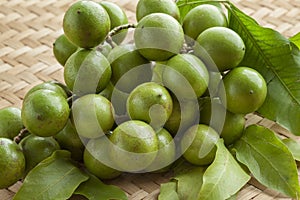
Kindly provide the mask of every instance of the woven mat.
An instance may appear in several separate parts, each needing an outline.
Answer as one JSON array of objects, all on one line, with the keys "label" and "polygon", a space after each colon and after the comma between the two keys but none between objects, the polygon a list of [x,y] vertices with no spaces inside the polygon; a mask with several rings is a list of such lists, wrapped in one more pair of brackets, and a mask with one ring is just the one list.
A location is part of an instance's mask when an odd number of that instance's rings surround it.
[{"label": "woven mat", "polygon": [[[51,80],[63,81],[62,67],[58,64],[53,56],[52,49],[52,44],[57,37],[62,33],[62,21],[64,12],[74,0],[1,0],[0,5],[0,108],[11,106],[21,107],[22,99],[27,91],[32,87],[44,81]],[[300,0],[234,0],[237,6],[245,12],[253,17],[262,25],[273,28],[289,37],[300,31]],[[145,174],[141,175],[125,174],[119,178],[109,182],[118,185],[128,193],[129,199],[134,200],[152,200],[156,199],[159,192],[159,184],[168,181],[168,174]],[[239,194],[238,199],[243,200],[253,199],[257,200],[276,199],[288,199],[275,192],[261,185],[252,179]],[[247,124],[260,124],[270,128],[281,134],[288,135],[290,134],[274,123],[255,115],[248,115]],[[131,22],[135,21],[134,9],[135,11],[136,0],[112,0],[124,8]],[[20,181],[18,183],[6,190],[0,190],[0,200],[6,200],[11,199],[20,186]]]}]

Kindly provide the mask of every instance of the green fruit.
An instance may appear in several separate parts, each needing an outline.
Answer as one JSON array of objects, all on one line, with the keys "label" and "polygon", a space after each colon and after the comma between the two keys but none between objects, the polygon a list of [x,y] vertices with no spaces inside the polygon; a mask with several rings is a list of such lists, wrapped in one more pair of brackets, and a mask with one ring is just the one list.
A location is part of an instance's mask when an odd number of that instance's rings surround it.
[{"label": "green fruit", "polygon": [[91,48],[96,46],[103,42],[110,30],[110,20],[109,16],[106,11],[101,5],[97,3],[92,1],[83,0],[75,3],[69,7],[64,16],[63,21],[63,29],[66,36],[69,40],[77,46],[84,48]]},{"label": "green fruit", "polygon": [[146,168],[146,172],[147,171],[164,172],[168,170],[173,162],[175,161],[176,151],[175,143],[172,136],[171,135],[167,130],[163,129],[161,129],[161,130],[157,132],[158,144],[158,151],[157,155],[155,159],[151,164],[151,165]]},{"label": "green fruit", "polygon": [[77,51],[78,47],[76,46],[68,40],[64,34],[62,34],[57,38],[53,44],[53,52],[56,59],[63,67],[64,65],[67,60],[73,53]]},{"label": "green fruit", "polygon": [[178,134],[180,135],[193,125],[198,124],[199,118],[199,106],[197,101],[185,100],[180,100],[179,102],[177,98],[173,96],[172,98],[173,100],[173,109],[171,114],[167,122],[165,123],[164,128],[168,130],[174,137]]},{"label": "green fruit", "polygon": [[69,89],[73,91],[76,95],[81,96],[87,94],[94,93],[98,93],[102,91],[108,84],[110,80],[111,76],[111,68],[109,63],[107,59],[99,52],[95,50],[87,50],[83,49],[78,51],[71,56],[68,60],[65,65],[64,75],[64,79]]},{"label": "green fruit", "polygon": [[[116,4],[111,2],[105,1],[101,1],[100,4],[107,12],[109,16],[111,24],[110,30],[112,30],[116,27],[118,27],[125,24],[128,24],[128,19],[125,12]],[[127,30],[122,30],[122,31],[112,37],[113,41],[114,41],[118,44],[120,44],[125,38],[127,34]]]},{"label": "green fruit", "polygon": [[135,87],[143,83],[151,81],[152,73],[150,62],[141,56],[139,52],[134,45],[128,44],[130,45],[126,45],[118,46],[113,49],[108,56],[108,59],[111,64],[112,72],[111,82],[115,85],[116,88],[124,92],[130,93]]},{"label": "green fruit", "polygon": [[76,130],[74,126],[71,122],[70,120],[69,120],[63,130],[61,131],[56,135],[54,137],[59,144],[59,146],[63,149],[65,149],[71,152],[71,156],[74,160],[81,161],[83,158],[83,153],[85,148],[83,143]]},{"label": "green fruit", "polygon": [[212,59],[217,68],[216,70],[213,66],[208,65],[209,69],[216,71],[217,69],[221,72],[236,67],[242,60],[244,56],[245,52],[245,46],[243,41],[239,35],[231,29],[224,27],[213,27],[207,29],[200,34],[197,38],[194,48],[195,54],[199,57],[205,62],[210,58]]},{"label": "green fruit", "polygon": [[110,137],[110,141],[114,144],[110,150],[111,158],[112,160],[120,170],[130,172],[137,172],[143,170],[151,164],[155,159],[157,154],[158,146],[158,140],[155,131],[149,125],[144,122],[136,120],[127,121],[119,125],[112,133]]},{"label": "green fruit", "polygon": [[211,71],[207,72],[209,73],[209,80],[208,87],[204,94],[202,95],[204,96],[208,96],[213,97],[217,96],[217,95],[219,88],[220,83],[222,79],[222,76],[220,72]]},{"label": "green fruit", "polygon": [[108,42],[104,41],[102,44],[97,47],[97,51],[98,51],[106,57],[107,57],[113,48],[112,47]]},{"label": "green fruit", "polygon": [[50,81],[46,82],[44,82],[35,86],[29,90],[26,94],[24,98],[25,99],[32,93],[38,90],[46,89],[49,90],[56,92],[56,93],[61,95],[65,98],[67,98],[68,97],[64,89],[58,85]]},{"label": "green fruit", "polygon": [[22,178],[25,170],[25,158],[23,153],[21,149],[16,143],[11,140],[7,138],[0,138],[0,153],[1,157],[0,162],[0,178],[1,176],[0,183],[0,189],[3,189],[8,187],[14,184],[20,179]]},{"label": "green fruit", "polygon": [[196,165],[208,165],[213,162],[215,156],[216,150],[216,146],[214,145],[218,142],[219,137],[218,133],[213,129],[206,125],[200,124],[199,125],[195,125],[188,129],[184,135],[181,141],[181,148],[183,155],[184,158],[189,162]]},{"label": "green fruit", "polygon": [[89,94],[79,98],[73,103],[72,108],[72,119],[74,123],[76,129],[79,135],[88,138],[96,138],[102,136],[111,129],[114,123],[114,110],[112,106],[111,102],[104,97],[100,95],[94,94]]},{"label": "green fruit", "polygon": [[112,83],[110,82],[109,82],[105,89],[100,92],[99,95],[100,95],[108,99],[109,100],[111,100],[111,97],[114,89],[115,89]]},{"label": "green fruit", "polygon": [[230,111],[234,113],[244,114],[251,113],[257,110],[264,102],[266,98],[267,92],[267,86],[266,82],[259,72],[251,68],[247,67],[237,67],[229,72],[223,79],[224,89],[222,87],[220,90],[220,98],[222,102],[226,107]]},{"label": "green fruit", "polygon": [[199,97],[206,91],[209,81],[209,75],[205,65],[202,61],[195,56],[190,54],[178,54],[170,59],[167,63],[167,67],[164,69],[162,77],[164,86],[166,87],[174,93],[178,99],[188,99],[195,100]]},{"label": "green fruit", "polygon": [[144,121],[148,123],[156,130],[162,127],[171,115],[173,106],[172,98],[166,88],[156,83],[152,82],[148,82],[140,85],[133,90],[128,97],[126,107],[127,107],[127,111],[131,119]]},{"label": "green fruit", "polygon": [[95,139],[91,139],[88,143],[84,152],[84,163],[89,172],[90,172],[96,176],[101,179],[110,179],[118,177],[121,173],[121,172],[115,169],[108,166],[109,165],[104,163],[110,163],[111,157],[110,159],[109,143],[109,139],[105,136],[99,138]]},{"label": "green fruit", "polygon": [[20,145],[23,151],[25,158],[26,162],[26,166],[25,175],[39,163],[48,157],[51,156],[54,151],[59,150],[60,150],[60,147],[58,143],[54,138],[50,137],[42,137],[36,136],[31,134],[23,139],[20,143],[19,145]]},{"label": "green fruit", "polygon": [[111,103],[112,103],[116,114],[119,115],[126,115],[126,103],[129,96],[129,94],[121,91],[116,88],[114,88],[112,94],[111,99]]},{"label": "green fruit", "polygon": [[139,0],[136,9],[136,17],[137,21],[140,21],[143,17],[152,13],[164,13],[169,15],[173,17],[177,20],[179,21],[180,19],[180,13],[178,8],[176,4],[173,0]]},{"label": "green fruit", "polygon": [[151,82],[153,82],[157,83],[161,85],[163,85],[162,75],[165,68],[166,62],[155,62],[155,63],[152,70],[152,75]]},{"label": "green fruit", "polygon": [[6,108],[0,109],[0,138],[7,138],[12,139],[19,134],[23,127],[23,125],[21,117],[21,110],[18,108],[12,107],[8,107]]},{"label": "green fruit", "polygon": [[209,28],[214,27],[220,26],[225,27],[227,26],[227,21],[226,17],[222,11],[222,10],[217,7],[213,5],[205,4],[196,7],[189,11],[187,15],[184,17],[183,24],[183,28],[184,32],[188,37],[189,35],[189,39],[193,39],[193,41],[205,30]]},{"label": "green fruit", "polygon": [[29,95],[23,102],[23,105],[21,113],[22,118],[24,126],[26,127],[29,132],[38,136],[45,137],[53,136],[63,129],[68,120],[70,111],[68,103],[66,99],[61,95],[55,92],[50,90],[42,89],[43,90],[38,90]]},{"label": "green fruit", "polygon": [[[224,140],[225,145],[229,145],[234,143],[236,141],[242,136],[245,125],[245,119],[243,114],[235,114],[231,112],[226,110],[219,100],[213,100],[213,105],[214,107],[212,111],[212,108],[211,101],[208,101],[204,104],[202,109],[200,113],[200,123],[208,125],[216,130]],[[213,116],[212,112],[214,112]]]},{"label": "green fruit", "polygon": [[134,35],[134,41],[137,48],[141,54],[143,56],[149,60],[160,61],[166,60],[174,55],[179,53],[183,45],[184,41],[184,35],[183,30],[181,26],[178,21],[169,15],[162,13],[152,13],[142,18],[139,22],[135,30]]}]

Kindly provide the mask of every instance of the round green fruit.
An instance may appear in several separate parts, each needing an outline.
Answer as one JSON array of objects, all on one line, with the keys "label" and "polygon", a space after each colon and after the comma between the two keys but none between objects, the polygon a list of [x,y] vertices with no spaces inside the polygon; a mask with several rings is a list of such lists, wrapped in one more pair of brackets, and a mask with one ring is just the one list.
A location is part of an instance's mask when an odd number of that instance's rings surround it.
[{"label": "round green fruit", "polygon": [[155,159],[157,154],[158,148],[158,140],[155,131],[146,123],[141,121],[135,120],[130,120],[132,121],[127,121],[119,125],[112,133],[110,137],[110,141],[114,144],[110,150],[111,157],[112,161],[116,164],[117,169],[124,171],[131,172],[138,172],[143,170],[149,166]]},{"label": "round green fruit", "polygon": [[61,131],[57,134],[54,137],[59,144],[59,146],[63,149],[65,149],[71,152],[71,156],[74,160],[81,161],[83,158],[83,152],[85,148],[83,142],[79,136],[74,126],[71,122],[70,120],[69,120],[63,130]]},{"label": "round green fruit", "polygon": [[82,49],[74,53],[67,61],[65,65],[64,72],[64,79],[69,89],[73,91],[76,95],[81,96],[87,94],[94,93],[98,93],[102,91],[108,84],[110,80],[111,76],[111,68],[109,63],[105,56],[96,50],[88,50]]},{"label": "round green fruit", "polygon": [[264,102],[266,98],[267,92],[267,85],[265,80],[260,73],[253,69],[248,67],[237,67],[229,72],[223,79],[224,89],[220,88],[220,98],[222,102],[226,107],[230,111],[234,113],[244,114],[251,113],[257,110]]},{"label": "round green fruit", "polygon": [[[246,121],[244,117],[244,114],[235,114],[225,109],[225,107],[218,101],[213,100],[214,107],[213,111],[212,108],[211,101],[208,101],[204,104],[202,109],[200,113],[200,123],[208,125],[216,130],[224,140],[225,145],[231,145],[241,137],[243,133]],[[214,112],[214,114],[211,113]],[[212,117],[213,115],[214,119]]]},{"label": "round green fruit", "polygon": [[94,94],[89,94],[79,98],[73,102],[72,109],[72,119],[75,127],[79,135],[88,138],[96,138],[102,136],[113,127],[114,121],[114,110],[112,105],[110,101],[104,97],[100,95]]},{"label": "round green fruit", "polygon": [[186,16],[184,17],[183,24],[183,28],[184,32],[188,37],[188,39],[196,40],[199,35],[205,30],[212,27],[226,27],[227,25],[227,20],[225,15],[220,8],[216,7],[217,6],[207,4],[203,4],[196,7],[190,10]]},{"label": "round green fruit", "polygon": [[63,66],[65,65],[65,63],[70,56],[75,52],[77,51],[78,47],[69,41],[65,35],[63,34],[57,38],[53,44],[53,53],[57,61]]},{"label": "round green fruit", "polygon": [[23,151],[25,158],[26,162],[26,166],[25,173],[26,174],[32,169],[39,163],[48,157],[51,156],[54,151],[59,150],[60,150],[60,147],[57,141],[52,137],[42,137],[36,136],[31,134],[23,139],[20,143],[19,145],[20,145]]},{"label": "round green fruit", "polygon": [[200,59],[195,56],[191,54],[178,54],[170,59],[167,63],[162,75],[163,85],[173,92],[178,99],[188,99],[195,100],[203,94],[206,90],[208,86],[209,80],[209,75],[205,65]]},{"label": "round green fruit", "polygon": [[199,120],[199,106],[198,101],[184,100],[179,100],[174,96],[172,96],[173,102],[173,109],[171,114],[167,122],[165,123],[164,128],[168,130],[174,137],[178,134],[180,135],[185,132],[188,128],[196,124],[198,124]]},{"label": "round green fruit", "polygon": [[152,172],[150,171],[159,172],[164,172],[168,170],[173,162],[175,161],[176,151],[175,143],[171,134],[165,129],[161,129],[161,130],[157,132],[158,146],[158,150],[157,155],[155,159],[151,164],[151,165],[146,168],[146,171]]},{"label": "round green fruit", "polygon": [[12,139],[19,134],[23,127],[23,125],[21,117],[21,110],[18,108],[12,107],[8,107],[6,108],[0,109],[0,138],[7,138]]},{"label": "round green fruit", "polygon": [[144,121],[148,123],[156,130],[162,127],[171,115],[173,106],[172,98],[166,88],[156,83],[152,82],[148,82],[140,85],[133,90],[128,97],[126,105],[128,114],[131,119]]},{"label": "round green fruit", "polygon": [[63,29],[66,36],[69,40],[77,46],[84,48],[92,48],[98,45],[103,42],[110,30],[110,20],[109,16],[106,11],[101,5],[97,3],[92,1],[83,0],[75,3],[69,7],[64,16],[63,21]]},{"label": "round green fruit", "polygon": [[199,124],[200,125],[195,125],[188,129],[184,135],[181,141],[181,148],[183,155],[184,158],[189,162],[193,164],[202,166],[203,165],[208,165],[212,163],[214,159],[216,152],[216,148],[215,144],[216,144],[219,138],[218,134],[215,130],[208,126],[207,125]]},{"label": "round green fruit", "polygon": [[[225,27],[213,27],[207,29],[200,34],[197,38],[194,48],[195,55],[201,58],[205,63],[210,57],[214,63],[217,67],[218,70],[222,72],[235,67],[239,65],[239,63],[243,60],[245,52],[245,45],[241,37],[237,33],[230,29]],[[211,64],[207,66],[212,70],[216,71],[215,66],[210,66]]]},{"label": "round green fruit", "polygon": [[116,88],[122,91],[127,93],[131,92],[134,88],[143,83],[150,81],[152,76],[152,71],[150,62],[143,57],[141,55],[134,45],[129,44],[127,45],[117,46],[112,50],[108,56],[108,59],[111,64],[112,72],[111,82],[115,85]]},{"label": "round green fruit", "polygon": [[66,99],[62,95],[50,90],[42,89],[34,92],[27,97],[23,102],[23,106],[21,112],[22,120],[24,125],[30,133],[43,137],[47,137],[52,136],[56,134],[63,129],[69,118],[70,108],[69,110],[69,105]]},{"label": "round green fruit", "polygon": [[21,149],[16,143],[11,140],[7,138],[0,138],[0,153],[1,157],[0,162],[0,178],[1,176],[0,183],[0,189],[3,189],[13,185],[14,184],[20,179],[23,177],[25,169],[25,158],[23,153]]},{"label": "round green fruit", "polygon": [[137,48],[143,57],[149,60],[158,61],[163,61],[168,59],[174,55],[179,53],[183,45],[184,41],[184,33],[182,28],[178,21],[169,15],[162,13],[153,13],[144,17],[139,21],[134,33],[134,41]]},{"label": "round green fruit", "polygon": [[[107,12],[109,16],[111,24],[110,29],[111,30],[113,30],[115,28],[125,24],[128,24],[128,19],[125,12],[123,11],[121,7],[114,3],[106,1],[101,1],[100,4]],[[127,30],[122,30],[122,31],[112,37],[112,40],[118,44],[120,44],[125,38],[127,34]]]},{"label": "round green fruit", "polygon": [[45,90],[43,89],[50,90],[56,92],[56,93],[61,95],[65,98],[69,97],[68,96],[64,89],[58,85],[50,81],[46,81],[48,82],[44,82],[33,87],[27,92],[24,98],[25,99],[32,93],[38,90]]},{"label": "round green fruit", "polygon": [[139,0],[136,9],[136,17],[137,21],[139,21],[144,17],[152,13],[164,13],[169,15],[173,17],[177,20],[179,21],[180,19],[180,12],[176,4],[173,0]]},{"label": "round green fruit", "polygon": [[[110,143],[109,139],[105,136],[95,139],[91,139],[87,144],[86,148],[84,152],[84,163],[89,172],[90,172],[96,176],[101,179],[112,179],[118,177],[121,173],[121,172],[109,166],[111,161],[109,147],[109,143]],[[109,163],[107,164],[104,163]]]}]

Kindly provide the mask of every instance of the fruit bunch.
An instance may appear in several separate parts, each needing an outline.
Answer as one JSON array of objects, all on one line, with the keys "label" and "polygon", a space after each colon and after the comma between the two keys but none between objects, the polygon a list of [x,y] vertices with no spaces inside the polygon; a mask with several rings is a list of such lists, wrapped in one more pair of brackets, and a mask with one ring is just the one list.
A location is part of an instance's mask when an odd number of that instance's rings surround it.
[{"label": "fruit bunch", "polygon": [[[54,41],[53,52],[56,59],[64,68],[64,84],[53,81],[46,82],[33,87],[25,96],[21,110],[16,108],[5,108],[0,111],[0,153],[3,158],[0,162],[1,173],[0,188],[7,188],[23,177],[24,185],[14,199],[20,199],[30,181],[37,173],[51,165],[46,164],[54,161],[67,150],[71,155],[72,161],[67,164],[79,167],[81,172],[92,181],[116,178],[124,172],[139,173],[152,172],[159,173],[184,167],[193,171],[201,169],[200,175],[211,172],[213,167],[224,158],[228,158],[226,162],[239,177],[239,183],[221,197],[216,191],[214,199],[226,199],[235,194],[249,180],[251,169],[243,159],[239,159],[239,150],[246,146],[241,143],[254,132],[258,130],[272,136],[272,132],[259,126],[245,127],[245,116],[258,110],[264,103],[267,96],[267,84],[264,77],[252,66],[242,64],[248,47],[240,34],[230,27],[229,17],[224,13],[225,7],[219,2],[208,2],[192,7],[184,16],[175,2],[171,0],[139,0],[136,10],[137,24],[129,24],[125,12],[116,4],[106,1],[98,2],[82,0],[70,6],[64,15],[63,24],[64,33]],[[203,182],[196,197],[190,194],[189,199],[206,199],[204,192],[207,187]],[[84,184],[88,178],[78,183],[67,195],[72,195],[74,190],[83,195],[82,189],[76,188],[80,183]],[[187,199],[184,192],[176,191],[181,199]],[[159,197],[164,200],[163,193]]]}]

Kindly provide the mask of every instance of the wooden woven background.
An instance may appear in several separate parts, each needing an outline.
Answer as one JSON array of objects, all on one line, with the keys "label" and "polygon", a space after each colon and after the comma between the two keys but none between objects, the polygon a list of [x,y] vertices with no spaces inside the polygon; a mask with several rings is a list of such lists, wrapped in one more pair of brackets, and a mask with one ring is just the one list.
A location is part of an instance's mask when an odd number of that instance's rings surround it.
[{"label": "wooden woven background", "polygon": [[[63,81],[63,68],[58,64],[53,56],[52,49],[52,44],[55,40],[62,32],[62,23],[63,15],[66,10],[75,0],[0,0],[0,108],[11,106],[20,107],[25,93],[32,87],[44,81],[51,80]],[[293,35],[300,31],[300,0],[234,0],[237,6],[248,14],[252,16],[262,25],[273,28],[282,33],[288,37]],[[168,175],[154,174],[138,175],[126,174],[121,177],[110,182],[123,188],[128,194],[130,200],[145,200],[156,199],[159,192],[159,184],[168,180]],[[255,180],[251,180],[239,194],[238,199],[244,200],[253,199],[257,200],[278,199],[286,199],[278,193],[258,184]],[[271,128],[279,133],[287,135],[288,133],[277,125],[270,121],[254,115],[249,115],[247,122],[248,124],[257,123]],[[124,8],[131,22],[135,22],[135,16],[134,12],[137,0],[111,0]],[[0,200],[6,200],[11,199],[20,186],[20,181],[18,183],[6,190],[0,190]]]}]

